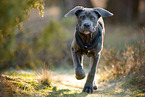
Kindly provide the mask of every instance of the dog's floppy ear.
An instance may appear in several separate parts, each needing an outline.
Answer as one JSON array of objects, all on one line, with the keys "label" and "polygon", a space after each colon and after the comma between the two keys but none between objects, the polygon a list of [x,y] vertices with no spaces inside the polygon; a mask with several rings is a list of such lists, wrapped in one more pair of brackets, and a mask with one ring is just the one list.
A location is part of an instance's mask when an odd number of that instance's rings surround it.
[{"label": "dog's floppy ear", "polygon": [[113,13],[110,12],[102,8],[94,8],[93,10],[99,14],[100,16],[105,17],[113,16]]},{"label": "dog's floppy ear", "polygon": [[85,8],[81,6],[77,6],[71,10],[66,14],[65,15],[64,17],[72,16],[78,12],[79,11],[81,11]]}]

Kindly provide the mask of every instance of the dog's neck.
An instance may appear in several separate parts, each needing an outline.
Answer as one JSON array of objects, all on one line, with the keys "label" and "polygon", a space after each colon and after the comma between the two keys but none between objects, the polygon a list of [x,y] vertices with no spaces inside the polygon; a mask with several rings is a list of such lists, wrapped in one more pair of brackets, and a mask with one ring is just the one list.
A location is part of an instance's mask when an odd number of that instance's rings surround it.
[{"label": "dog's neck", "polygon": [[92,33],[88,34],[84,34],[80,32],[79,31],[77,26],[76,25],[76,30],[78,33],[83,42],[89,44],[93,42],[97,35],[98,31],[97,27],[96,30],[96,31]]},{"label": "dog's neck", "polygon": [[92,42],[93,40],[93,34],[92,33],[90,34],[84,34],[80,32],[78,32],[79,35],[83,41],[83,42],[88,44]]}]

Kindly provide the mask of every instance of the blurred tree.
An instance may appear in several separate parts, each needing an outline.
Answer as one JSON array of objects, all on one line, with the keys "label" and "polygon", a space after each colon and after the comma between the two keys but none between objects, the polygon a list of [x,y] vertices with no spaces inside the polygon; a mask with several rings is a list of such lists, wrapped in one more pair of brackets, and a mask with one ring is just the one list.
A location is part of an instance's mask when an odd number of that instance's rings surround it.
[{"label": "blurred tree", "polygon": [[107,9],[113,12],[114,14],[115,15],[111,18],[115,21],[124,22],[130,23],[135,19],[138,17],[139,9],[139,1],[141,0],[108,0],[107,7]]},{"label": "blurred tree", "polygon": [[20,27],[23,21],[27,18],[28,14],[29,11],[34,8],[38,8],[40,11],[40,15],[44,14],[43,13],[42,11],[43,7],[43,3],[42,5],[43,0],[21,0],[23,1],[17,0],[0,0],[0,41],[4,40],[6,37],[7,36],[14,32],[13,30],[17,27]]},{"label": "blurred tree", "polygon": [[13,43],[14,41],[14,33],[16,28],[21,28],[22,26],[22,22],[26,19],[28,18],[28,13],[31,9],[36,8],[40,9],[39,10],[39,12],[42,17],[43,13],[43,10],[42,12],[43,6],[43,0],[0,0],[0,68],[7,64],[10,64],[10,61],[14,59],[15,44]]}]

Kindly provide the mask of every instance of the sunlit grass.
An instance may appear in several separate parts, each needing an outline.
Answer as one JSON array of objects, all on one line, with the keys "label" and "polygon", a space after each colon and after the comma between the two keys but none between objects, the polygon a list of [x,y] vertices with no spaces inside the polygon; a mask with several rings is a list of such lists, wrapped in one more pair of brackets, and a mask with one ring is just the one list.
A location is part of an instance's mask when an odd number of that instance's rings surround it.
[{"label": "sunlit grass", "polygon": [[[13,94],[18,95],[20,94],[21,96],[22,94],[27,95],[34,95],[32,96],[39,95],[44,95],[46,91],[47,92],[52,88],[47,88],[48,86],[48,84],[46,85],[42,83],[39,82],[40,78],[41,79],[35,71],[26,71],[28,70],[24,71],[23,70],[17,71],[15,71],[11,70],[13,71],[8,71],[6,72],[2,75],[4,83],[5,84],[9,85],[10,83],[10,87],[12,85],[16,86],[11,88],[15,93]],[[5,87],[5,91],[6,90],[9,88]],[[17,89],[12,89],[14,88],[15,88]]]},{"label": "sunlit grass", "polygon": [[[29,96],[48,97],[123,97],[121,96],[131,97],[135,95],[140,95],[138,96],[145,95],[135,87],[131,86],[128,82],[126,85],[126,81],[120,80],[122,79],[117,79],[107,82],[102,81],[102,78],[104,78],[105,72],[103,73],[97,73],[96,76],[95,80],[98,85],[98,90],[91,94],[83,93],[82,90],[86,80],[86,78],[82,80],[76,80],[73,70],[73,68],[71,69],[58,69],[51,71],[51,79],[51,83],[50,85],[42,83],[40,80],[41,79],[40,75],[36,72],[32,70],[14,70],[3,72],[2,76],[3,80],[4,88],[6,96],[7,95],[20,96],[24,96],[31,97]],[[48,71],[47,69],[47,72],[50,72],[50,70]],[[43,73],[41,72],[40,72],[41,74]],[[87,71],[89,70],[84,70]]]}]

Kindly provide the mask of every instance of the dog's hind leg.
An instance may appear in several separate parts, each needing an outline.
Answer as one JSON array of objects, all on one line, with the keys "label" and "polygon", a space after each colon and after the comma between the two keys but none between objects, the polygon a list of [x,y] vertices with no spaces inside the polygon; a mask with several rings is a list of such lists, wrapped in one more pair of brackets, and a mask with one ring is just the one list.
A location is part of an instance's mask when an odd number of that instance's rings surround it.
[{"label": "dog's hind leg", "polygon": [[82,65],[83,57],[81,54],[82,53],[75,52],[77,51],[72,50],[72,54],[74,66],[75,67],[76,79],[80,80],[81,79],[85,78],[85,73],[83,69],[83,63]]},{"label": "dog's hind leg", "polygon": [[86,83],[85,84],[83,91],[88,93],[92,93],[93,91],[93,83],[95,75],[97,65],[99,61],[100,55],[98,54],[97,56],[91,57],[91,62],[92,62],[90,71],[89,71]]}]

